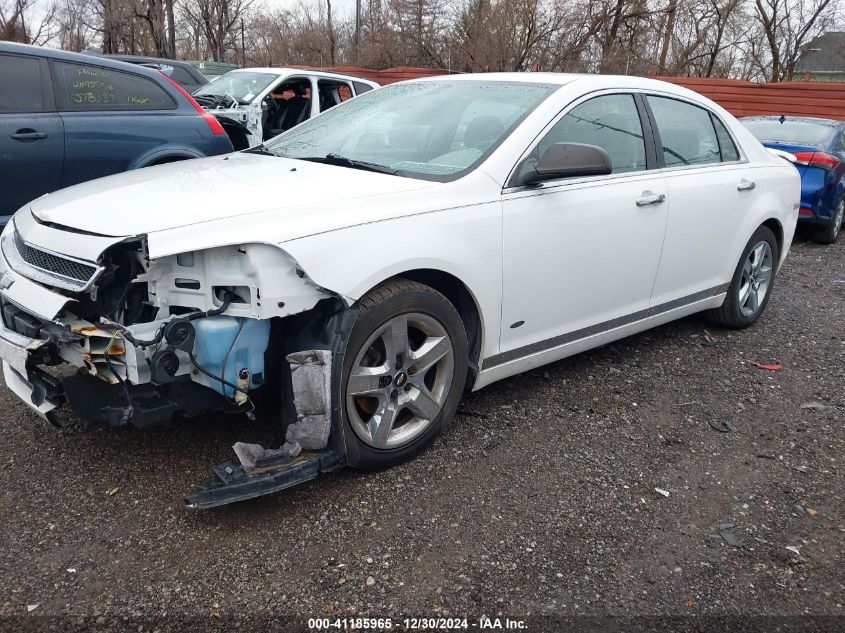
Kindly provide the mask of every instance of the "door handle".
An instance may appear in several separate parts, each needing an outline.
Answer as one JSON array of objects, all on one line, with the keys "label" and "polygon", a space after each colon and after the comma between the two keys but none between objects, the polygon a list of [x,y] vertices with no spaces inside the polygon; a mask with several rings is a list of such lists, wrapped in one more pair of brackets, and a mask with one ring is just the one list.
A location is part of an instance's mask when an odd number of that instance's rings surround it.
[{"label": "door handle", "polygon": [[663,194],[655,194],[653,195],[646,195],[636,199],[636,205],[640,207],[658,204],[663,203],[667,197]]},{"label": "door handle", "polygon": [[11,135],[11,139],[21,141],[33,141],[47,138],[48,134],[45,132],[39,132],[32,129],[27,129],[26,128],[17,130],[14,134]]},{"label": "door handle", "polygon": [[737,186],[737,191],[749,191],[755,189],[756,183],[753,181],[742,180]]}]

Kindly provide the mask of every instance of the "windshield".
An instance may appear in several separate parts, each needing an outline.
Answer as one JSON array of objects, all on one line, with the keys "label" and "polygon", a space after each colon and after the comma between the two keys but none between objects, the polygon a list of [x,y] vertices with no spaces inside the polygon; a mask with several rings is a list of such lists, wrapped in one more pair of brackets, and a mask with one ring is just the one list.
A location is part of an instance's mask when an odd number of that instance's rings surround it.
[{"label": "windshield", "polygon": [[356,163],[374,166],[398,175],[431,180],[448,181],[468,173],[487,157],[538,104],[560,86],[543,84],[473,81],[423,81],[384,87],[347,101],[275,138],[266,144],[266,149],[278,156],[316,160],[329,158],[335,163],[352,167]]},{"label": "windshield", "polygon": [[[261,92],[274,81],[278,79],[278,75],[257,72],[241,71],[230,71],[194,92],[193,97],[227,97],[235,99],[242,105],[248,104]],[[202,104],[202,99],[197,100]]]},{"label": "windshield", "polygon": [[742,121],[749,130],[761,141],[770,141],[808,145],[819,145],[826,141],[833,131],[833,126],[825,123],[785,119],[782,124],[779,119],[751,119]]}]

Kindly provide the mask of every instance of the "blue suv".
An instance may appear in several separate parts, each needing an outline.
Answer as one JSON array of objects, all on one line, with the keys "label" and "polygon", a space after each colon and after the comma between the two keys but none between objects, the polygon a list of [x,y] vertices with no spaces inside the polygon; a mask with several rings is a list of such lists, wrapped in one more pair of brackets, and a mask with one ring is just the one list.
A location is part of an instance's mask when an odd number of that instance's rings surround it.
[{"label": "blue suv", "polygon": [[814,225],[816,241],[829,244],[838,239],[845,217],[845,122],[818,118],[777,116],[756,116],[741,119],[742,123],[759,139],[764,146],[793,154],[801,177],[802,188],[799,222]]},{"label": "blue suv", "polygon": [[0,227],[20,207],[43,194],[84,181],[133,169],[186,159],[233,152],[231,141],[217,119],[203,111],[181,87],[158,71],[117,61],[33,46],[0,42]]}]

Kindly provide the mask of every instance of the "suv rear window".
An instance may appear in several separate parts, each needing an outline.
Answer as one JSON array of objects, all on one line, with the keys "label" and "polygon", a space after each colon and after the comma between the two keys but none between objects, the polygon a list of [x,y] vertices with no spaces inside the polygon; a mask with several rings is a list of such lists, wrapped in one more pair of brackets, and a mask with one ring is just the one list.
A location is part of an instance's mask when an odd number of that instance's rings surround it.
[{"label": "suv rear window", "polygon": [[0,112],[7,113],[30,113],[43,111],[44,107],[39,59],[9,55],[0,55]]},{"label": "suv rear window", "polygon": [[170,76],[174,81],[183,86],[188,85],[193,85],[201,83],[196,79],[185,69],[179,66],[173,66],[173,70]]},{"label": "suv rear window", "polygon": [[175,109],[177,105],[167,92],[153,81],[142,76],[102,67],[60,62],[55,62],[53,72],[59,109],[66,111],[97,111],[120,110],[141,111],[150,110]]}]

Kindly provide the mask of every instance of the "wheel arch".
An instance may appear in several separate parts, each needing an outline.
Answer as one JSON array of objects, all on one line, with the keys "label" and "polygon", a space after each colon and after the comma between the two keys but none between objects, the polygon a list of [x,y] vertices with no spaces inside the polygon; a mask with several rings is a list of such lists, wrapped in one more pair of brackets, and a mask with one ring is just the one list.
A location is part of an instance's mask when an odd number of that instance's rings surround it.
[{"label": "wheel arch", "polygon": [[762,222],[761,226],[765,226],[771,230],[774,234],[776,239],[778,249],[779,261],[782,261],[784,242],[784,231],[783,226],[779,220],[775,218],[770,218]]},{"label": "wheel arch", "polygon": [[455,308],[463,323],[467,336],[469,356],[469,372],[466,389],[471,391],[479,371],[481,350],[483,349],[484,329],[483,317],[477,299],[467,285],[455,275],[442,270],[431,268],[416,268],[403,271],[381,280],[372,286],[371,290],[392,278],[403,278],[424,284],[443,294]]},{"label": "wheel arch", "polygon": [[128,168],[130,170],[169,163],[184,160],[203,157],[202,153],[186,148],[173,148],[169,149],[160,149],[140,157]]}]

